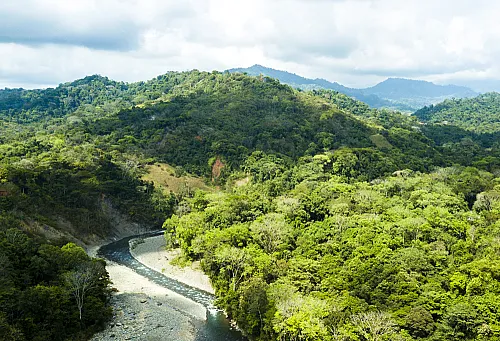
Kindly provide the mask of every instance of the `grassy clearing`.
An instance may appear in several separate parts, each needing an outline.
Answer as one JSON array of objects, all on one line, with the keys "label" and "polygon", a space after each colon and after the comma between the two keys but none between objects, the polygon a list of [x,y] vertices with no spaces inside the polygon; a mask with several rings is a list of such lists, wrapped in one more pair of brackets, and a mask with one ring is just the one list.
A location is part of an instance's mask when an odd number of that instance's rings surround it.
[{"label": "grassy clearing", "polygon": [[376,135],[372,135],[370,136],[370,140],[375,144],[377,148],[382,149],[392,149],[393,147],[387,140],[383,135],[377,134]]},{"label": "grassy clearing", "polygon": [[213,191],[214,188],[207,186],[201,178],[192,176],[188,174],[181,176],[176,176],[175,168],[165,163],[157,163],[147,167],[147,174],[142,177],[145,181],[152,181],[156,187],[163,189],[165,193],[173,192],[177,194],[198,189],[209,191]]}]

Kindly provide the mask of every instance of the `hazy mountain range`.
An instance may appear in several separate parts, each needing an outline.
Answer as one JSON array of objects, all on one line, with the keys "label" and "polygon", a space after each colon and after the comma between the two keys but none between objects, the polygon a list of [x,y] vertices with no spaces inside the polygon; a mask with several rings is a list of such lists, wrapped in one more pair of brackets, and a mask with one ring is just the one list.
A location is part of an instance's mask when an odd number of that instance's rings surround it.
[{"label": "hazy mountain range", "polygon": [[336,82],[331,82],[324,79],[310,79],[299,76],[295,74],[258,65],[255,65],[248,68],[237,68],[226,70],[230,73],[240,72],[255,76],[262,75],[274,78],[293,87],[306,90],[319,89],[328,89],[340,92],[362,101],[375,108],[390,108],[408,112],[412,112],[430,104],[435,104],[450,98],[467,98],[476,96],[479,94],[467,87],[454,85],[437,85],[433,83],[425,81],[399,78],[390,78],[372,87],[362,89],[350,88],[342,85]]}]

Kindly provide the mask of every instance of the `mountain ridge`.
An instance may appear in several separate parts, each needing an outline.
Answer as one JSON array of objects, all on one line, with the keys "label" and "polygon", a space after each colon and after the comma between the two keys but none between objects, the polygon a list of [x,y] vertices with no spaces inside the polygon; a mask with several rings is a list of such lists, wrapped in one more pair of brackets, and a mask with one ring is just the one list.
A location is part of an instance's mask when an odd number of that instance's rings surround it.
[{"label": "mountain ridge", "polygon": [[[195,70],[188,72],[171,72],[141,83],[118,83],[101,76],[91,76],[45,90],[0,90],[0,294],[0,340],[64,341],[61,332],[79,332],[78,311],[63,281],[57,289],[58,272],[50,271],[53,260],[64,266],[67,258],[54,258],[64,250],[57,230],[92,239],[110,236],[116,226],[123,233],[122,218],[137,232],[144,226],[164,228],[167,245],[181,247],[183,260],[200,262],[216,289],[217,303],[252,341],[290,340],[329,341],[340,338],[361,341],[367,328],[352,321],[382,319],[390,329],[380,340],[497,340],[500,317],[496,303],[500,301],[498,220],[500,209],[500,148],[497,135],[481,134],[442,124],[420,124],[416,116],[372,108],[340,92],[322,89],[299,91],[272,78]],[[28,252],[19,234],[20,227],[35,235],[40,231],[54,231],[52,245]],[[89,299],[82,316],[91,324],[107,307]],[[187,173],[204,176],[208,190],[199,178],[196,187],[189,184]],[[485,327],[497,333],[482,339]],[[40,279],[27,289],[24,283],[31,278]],[[14,338],[15,333],[26,329],[25,338]],[[72,327],[63,329],[68,320]],[[69,312],[62,314],[61,305]]]},{"label": "mountain ridge", "polygon": [[347,87],[337,82],[333,82],[320,78],[313,79],[307,78],[285,71],[272,69],[258,64],[256,64],[248,68],[236,68],[225,70],[230,73],[239,72],[255,76],[263,75],[275,78],[282,82],[303,90],[322,89],[334,90],[355,98],[369,105],[374,108],[388,108],[402,111],[411,112],[415,111],[425,106],[438,103],[449,98],[458,98],[473,97],[479,94],[467,87],[455,85],[438,85],[427,81],[402,78],[389,78],[371,87],[363,88],[353,88]]},{"label": "mountain ridge", "polygon": [[[452,84],[446,85],[441,85],[426,81],[397,77],[391,77],[371,87],[365,88],[364,91],[369,91],[376,95],[380,93],[384,90],[390,90],[395,91],[401,90],[400,86],[407,86],[411,88],[411,90],[415,90],[421,92],[417,95],[424,96],[432,96],[432,93],[425,93],[425,91],[431,92],[435,89],[439,89],[442,90],[442,95],[453,95],[457,93],[461,93],[468,96],[474,96],[478,94],[467,87]],[[417,85],[421,85],[421,87],[417,87]]]}]

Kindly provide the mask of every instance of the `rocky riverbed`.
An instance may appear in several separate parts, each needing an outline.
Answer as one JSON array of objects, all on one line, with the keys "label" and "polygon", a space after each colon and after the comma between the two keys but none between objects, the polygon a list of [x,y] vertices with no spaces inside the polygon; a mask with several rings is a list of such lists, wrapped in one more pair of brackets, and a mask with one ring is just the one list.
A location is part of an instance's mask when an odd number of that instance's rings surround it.
[{"label": "rocky riverbed", "polygon": [[[123,340],[152,341],[241,341],[246,340],[241,333],[232,326],[223,313],[213,305],[214,296],[209,293],[212,289],[208,280],[196,265],[181,269],[169,263],[176,255],[164,252],[163,238],[149,236],[134,242],[132,237],[125,238],[99,248],[99,253],[108,259],[107,269],[116,291],[112,298],[114,313],[113,319],[104,331],[94,336],[93,341]],[[88,250],[94,255],[96,250]],[[134,250],[130,253],[130,244]]]},{"label": "rocky riverbed", "polygon": [[105,331],[95,335],[92,340],[97,341],[126,340],[156,341],[163,340],[169,340],[190,341],[194,340],[196,335],[195,328],[192,324],[192,318],[181,313],[166,306],[164,300],[159,297],[153,297],[143,294],[126,293],[113,296],[112,301],[114,309],[113,319]]},{"label": "rocky riverbed", "polygon": [[202,321],[206,319],[206,310],[203,306],[183,297],[182,296],[152,282],[127,267],[109,262],[107,268],[114,287],[117,291],[113,294],[111,302],[114,310],[113,317],[106,329],[93,337],[91,341],[129,340],[144,341],[193,341],[196,337],[196,329],[194,325],[197,321]]}]

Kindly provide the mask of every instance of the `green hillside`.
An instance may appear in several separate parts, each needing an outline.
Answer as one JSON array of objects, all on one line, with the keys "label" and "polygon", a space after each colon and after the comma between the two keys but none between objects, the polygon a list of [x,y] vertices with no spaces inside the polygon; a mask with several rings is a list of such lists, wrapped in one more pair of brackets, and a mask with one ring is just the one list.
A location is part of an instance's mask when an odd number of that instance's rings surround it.
[{"label": "green hillside", "polygon": [[175,215],[164,223],[167,245],[181,248],[186,259],[199,260],[215,286],[219,304],[253,340],[350,340],[496,340],[500,335],[500,272],[499,240],[500,194],[500,177],[472,168],[445,168],[426,174],[404,170],[371,182],[352,181],[352,169],[345,166],[354,163],[355,155],[340,152],[320,154],[302,159],[295,166],[287,167],[282,159],[257,152],[245,162],[245,175],[251,178],[250,184],[231,188],[224,193],[199,193],[185,200],[183,207],[189,214]]},{"label": "green hillside", "polygon": [[397,78],[390,78],[371,87],[358,89],[346,87],[336,82],[330,82],[324,79],[310,79],[299,76],[295,74],[258,65],[254,65],[248,68],[237,68],[226,70],[230,73],[243,73],[255,76],[268,76],[276,79],[295,88],[299,88],[305,90],[319,90],[321,89],[332,90],[345,94],[365,103],[374,108],[388,108],[407,112],[411,112],[421,108],[427,105],[438,103],[449,98],[469,98],[478,94],[467,87],[452,85],[437,85],[427,81]]},{"label": "green hillside", "polygon": [[425,122],[456,126],[466,130],[481,133],[493,133],[500,132],[500,94],[496,93],[487,93],[474,98],[466,99],[458,99],[448,100],[436,105],[425,107],[415,112],[415,116]]},{"label": "green hillside", "polygon": [[[333,99],[324,97],[319,94],[298,92],[269,78],[260,79],[241,75],[193,73],[191,77],[196,77],[195,85],[189,88],[181,95],[167,96],[167,100],[154,104],[123,110],[116,115],[94,121],[86,131],[100,139],[111,148],[116,145],[131,151],[140,151],[169,163],[182,166],[192,172],[207,175],[209,167],[218,157],[228,166],[225,170],[238,169],[246,157],[256,150],[283,155],[291,162],[304,155],[313,155],[317,152],[342,148],[355,148],[359,153],[374,155],[380,159],[390,158],[392,162],[380,161],[387,170],[379,171],[373,163],[373,177],[402,168],[426,169],[421,157],[433,159],[432,163],[440,163],[438,152],[433,149],[431,141],[412,131],[387,130],[375,123],[362,120],[360,116],[368,109],[349,99],[344,99],[344,95],[332,93]],[[371,135],[382,134],[399,149],[378,148],[371,139]],[[402,154],[409,148],[414,150],[414,156],[408,157]]]},{"label": "green hillside", "polygon": [[[117,221],[154,229],[164,223],[168,244],[180,247],[186,260],[201,260],[216,289],[218,302],[252,340],[418,340],[495,340],[500,337],[499,314],[498,204],[500,152],[497,136],[443,124],[421,124],[416,117],[374,108],[333,90],[299,91],[272,78],[196,70],[188,72],[170,72],[149,81],[129,84],[94,75],[47,90],[0,89],[0,327],[0,339],[29,340],[39,331],[38,340],[70,339],[62,330],[82,338],[101,326],[102,319],[82,322],[82,330],[65,329],[64,324],[79,315],[76,305],[67,299],[69,291],[63,275],[80,269],[63,267],[67,241],[89,242],[108,238],[117,230]],[[12,302],[38,302],[44,310],[56,295],[64,309],[53,315],[22,311]],[[106,293],[97,292],[84,317],[106,316]],[[369,320],[385,326],[382,334],[371,329]],[[27,272],[20,271],[29,260],[37,261]],[[5,282],[5,272],[16,281]],[[48,261],[53,258],[62,262],[56,266]],[[31,237],[14,234],[21,229]]]}]

